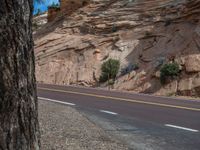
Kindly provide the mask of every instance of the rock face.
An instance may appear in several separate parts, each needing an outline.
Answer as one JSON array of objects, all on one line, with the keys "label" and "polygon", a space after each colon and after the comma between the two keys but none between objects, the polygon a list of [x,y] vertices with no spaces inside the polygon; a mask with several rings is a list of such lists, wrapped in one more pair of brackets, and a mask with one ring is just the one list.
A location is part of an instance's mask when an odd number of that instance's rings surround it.
[{"label": "rock face", "polygon": [[88,3],[89,5],[90,0],[60,0],[60,7],[61,11],[68,11],[66,12],[70,11],[74,11],[73,12],[77,9],[81,7],[86,6]]},{"label": "rock face", "polygon": [[181,95],[194,96],[198,96],[200,95],[199,91],[200,93],[200,73],[196,74],[193,74],[195,75],[184,78],[179,81],[178,89],[178,93]]},{"label": "rock face", "polygon": [[156,92],[156,95],[164,95],[168,96],[175,95],[177,93],[178,83],[176,80],[173,81],[165,85]]},{"label": "rock face", "polygon": [[60,11],[60,8],[54,7],[48,7],[48,14],[47,18],[48,22],[50,22],[54,20],[57,16]]},{"label": "rock face", "polygon": [[61,16],[64,14],[68,16],[72,14],[70,13],[72,13],[78,9],[85,6],[89,4],[90,0],[60,0],[60,7],[49,7],[48,10],[48,22],[49,22],[53,21],[56,17]]},{"label": "rock face", "polygon": [[185,64],[186,70],[188,73],[193,72],[200,72],[200,54],[196,54],[192,55],[188,55],[190,56],[186,57]]},{"label": "rock face", "polygon": [[34,34],[35,32],[35,31],[39,29],[40,27],[44,26],[47,22],[47,13],[46,13],[36,16],[33,17],[33,24],[32,25],[34,33],[33,31]]},{"label": "rock face", "polygon": [[[74,10],[70,10],[69,14],[62,13],[62,16],[47,24],[34,35],[35,39],[35,51],[37,63],[36,68],[38,82],[57,84],[78,84],[90,86],[96,86],[100,75],[101,64],[110,58],[118,59],[122,68],[126,67],[130,64],[137,64],[140,68],[122,76],[120,72],[113,87],[117,89],[148,93],[152,93],[160,95],[183,94],[189,89],[193,95],[200,95],[198,91],[200,86],[198,77],[200,70],[200,27],[200,0],[137,0],[133,1],[127,0],[94,0],[86,5],[79,7]],[[163,64],[170,61],[175,61],[179,64],[182,71],[179,77],[174,81],[168,85],[162,86],[159,81],[160,75],[159,71]],[[61,5],[61,10],[67,9],[67,6]]]}]

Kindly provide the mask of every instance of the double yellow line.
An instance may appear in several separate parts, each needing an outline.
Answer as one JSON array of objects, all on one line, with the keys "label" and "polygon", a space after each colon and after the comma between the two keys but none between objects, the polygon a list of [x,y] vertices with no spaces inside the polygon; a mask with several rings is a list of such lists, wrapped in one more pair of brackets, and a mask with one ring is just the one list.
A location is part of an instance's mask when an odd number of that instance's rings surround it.
[{"label": "double yellow line", "polygon": [[92,94],[80,92],[71,91],[67,90],[62,90],[47,88],[38,87],[39,90],[44,90],[48,91],[59,92],[73,94],[87,96],[95,97],[100,98],[112,99],[113,100],[123,101],[135,103],[150,105],[158,106],[163,107],[173,108],[187,110],[193,111],[197,111],[200,112],[200,109],[198,108],[187,107],[183,106],[173,105],[160,103],[150,102],[143,101],[130,99],[128,98],[121,98],[109,96],[105,96],[96,94]]}]

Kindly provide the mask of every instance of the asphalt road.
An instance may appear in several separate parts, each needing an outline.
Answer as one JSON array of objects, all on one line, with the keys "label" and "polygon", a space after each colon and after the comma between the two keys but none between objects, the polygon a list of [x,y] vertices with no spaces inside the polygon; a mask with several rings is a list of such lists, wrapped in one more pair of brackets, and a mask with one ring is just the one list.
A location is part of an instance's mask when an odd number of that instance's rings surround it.
[{"label": "asphalt road", "polygon": [[[167,149],[200,150],[200,100],[192,100],[178,99],[166,97],[158,97],[141,94],[134,94],[126,92],[110,91],[98,89],[87,88],[68,86],[47,85],[39,84],[38,87],[38,95],[39,99],[53,101],[77,107],[79,110],[84,112],[87,117],[104,128],[109,131],[110,127],[116,131],[120,129],[121,132],[117,135],[123,135],[123,139],[131,147],[140,143],[136,148],[141,149]],[[128,132],[126,131],[128,125]],[[142,138],[143,142],[140,142]]]}]

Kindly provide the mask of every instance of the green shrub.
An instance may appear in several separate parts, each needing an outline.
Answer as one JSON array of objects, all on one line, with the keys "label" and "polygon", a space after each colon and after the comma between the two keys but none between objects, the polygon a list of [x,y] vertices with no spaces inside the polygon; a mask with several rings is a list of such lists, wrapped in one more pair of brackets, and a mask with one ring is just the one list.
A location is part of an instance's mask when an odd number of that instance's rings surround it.
[{"label": "green shrub", "polygon": [[179,72],[180,74],[180,69],[178,64],[176,63],[170,63],[166,64],[161,68],[160,73],[161,73],[160,76],[160,80],[162,84],[165,84],[166,83],[166,79],[169,77],[173,78],[177,76],[178,76]]},{"label": "green shrub", "polygon": [[115,79],[117,74],[119,70],[120,64],[119,60],[111,59],[108,60],[102,64],[101,71],[100,82],[104,82],[111,79]]}]

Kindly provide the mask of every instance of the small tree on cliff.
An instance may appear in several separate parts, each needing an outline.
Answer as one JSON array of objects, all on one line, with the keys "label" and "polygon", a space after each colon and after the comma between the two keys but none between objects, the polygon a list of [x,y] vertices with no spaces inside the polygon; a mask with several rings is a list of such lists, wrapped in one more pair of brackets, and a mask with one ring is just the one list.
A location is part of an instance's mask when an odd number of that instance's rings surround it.
[{"label": "small tree on cliff", "polygon": [[173,78],[179,75],[180,71],[179,65],[177,63],[173,62],[174,63],[170,63],[166,64],[161,68],[160,73],[160,80],[162,84],[165,84],[167,79],[167,78],[171,77],[169,78]]},{"label": "small tree on cliff", "polygon": [[120,63],[118,60],[113,59],[109,59],[109,60],[103,63],[101,69],[102,72],[100,78],[100,82],[104,82],[108,80],[113,79],[111,80],[115,79],[118,72],[119,71]]}]

